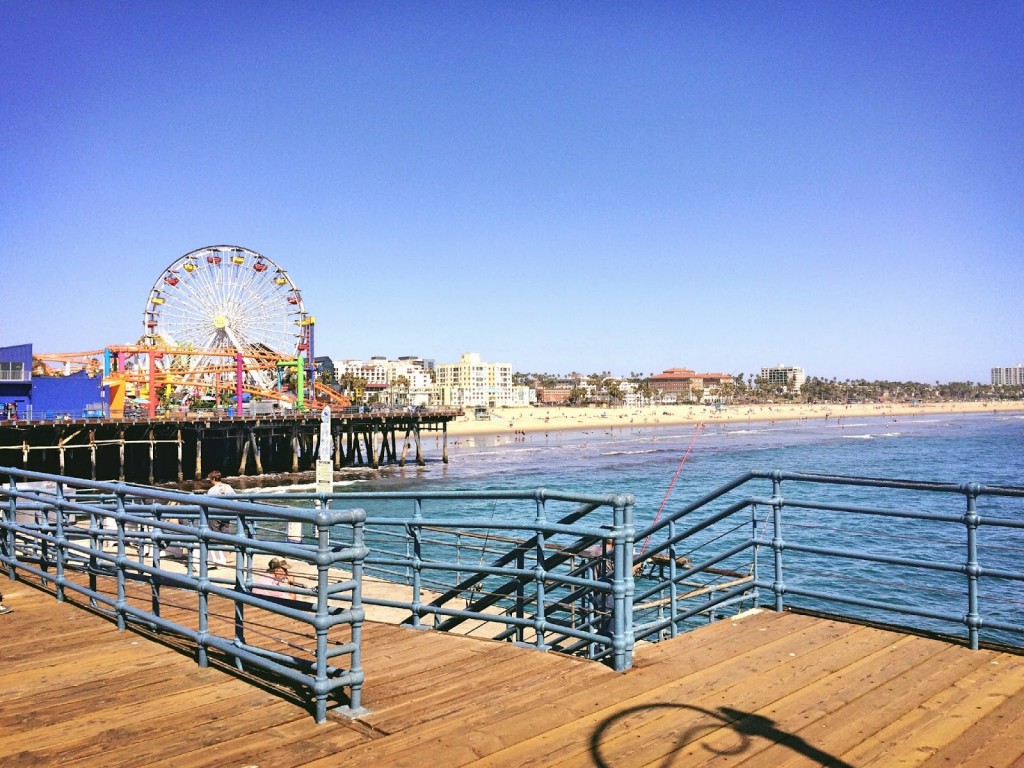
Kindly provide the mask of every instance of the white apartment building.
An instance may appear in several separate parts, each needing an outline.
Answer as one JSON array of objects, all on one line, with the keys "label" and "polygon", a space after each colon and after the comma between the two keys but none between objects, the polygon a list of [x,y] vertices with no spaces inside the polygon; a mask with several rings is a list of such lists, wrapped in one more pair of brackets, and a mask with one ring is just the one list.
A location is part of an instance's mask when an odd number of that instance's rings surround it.
[{"label": "white apartment building", "polygon": [[991,369],[991,385],[1024,386],[1024,365],[1018,363],[1016,366],[1006,367],[995,367]]},{"label": "white apartment building", "polygon": [[490,363],[481,361],[479,353],[463,353],[459,363],[444,363],[436,365],[435,374],[436,390],[440,405],[459,407],[482,407],[493,408],[505,406],[528,406],[533,400],[532,388],[512,385],[512,366],[508,363]]},{"label": "white apartment building", "polygon": [[801,388],[807,379],[803,368],[781,364],[773,367],[761,367],[759,376],[770,384],[777,385],[781,385],[787,388],[795,394],[799,393]]},{"label": "white apartment building", "polygon": [[[391,403],[392,395],[403,400],[399,405],[429,405],[434,384],[431,373],[433,362],[414,357],[401,357],[393,361],[381,356],[373,356],[368,361],[356,360],[333,360],[336,380],[340,380],[344,376],[349,373],[364,380],[368,392],[377,392],[383,402]],[[409,381],[408,391],[396,392],[394,388],[400,377],[404,377]]]}]

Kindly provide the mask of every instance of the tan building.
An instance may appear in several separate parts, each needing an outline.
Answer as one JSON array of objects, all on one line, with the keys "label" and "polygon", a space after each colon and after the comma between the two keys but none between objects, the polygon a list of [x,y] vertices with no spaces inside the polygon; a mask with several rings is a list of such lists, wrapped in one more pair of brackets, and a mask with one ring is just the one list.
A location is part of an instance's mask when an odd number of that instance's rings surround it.
[{"label": "tan building", "polygon": [[435,369],[436,388],[441,405],[483,407],[492,408],[508,406],[525,406],[533,403],[533,390],[524,386],[513,386],[512,381],[512,366],[508,363],[489,363],[481,360],[479,353],[463,353],[459,363],[446,363],[437,365]]},{"label": "tan building", "polygon": [[687,400],[692,401],[703,400],[708,394],[709,389],[733,382],[734,378],[731,374],[721,373],[698,373],[688,368],[670,368],[657,375],[650,377],[648,381],[653,389],[659,391],[668,396],[674,395],[677,400]]},{"label": "tan building", "polygon": [[557,387],[536,387],[536,398],[538,403],[549,405],[567,403],[572,392],[572,387],[559,386]]}]

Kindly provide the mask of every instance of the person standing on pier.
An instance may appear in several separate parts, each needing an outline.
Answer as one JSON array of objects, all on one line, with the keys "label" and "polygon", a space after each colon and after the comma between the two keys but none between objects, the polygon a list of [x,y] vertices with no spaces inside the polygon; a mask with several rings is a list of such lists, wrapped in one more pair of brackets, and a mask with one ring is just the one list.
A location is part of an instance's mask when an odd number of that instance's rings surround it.
[{"label": "person standing on pier", "polygon": [[[223,481],[221,473],[217,470],[212,470],[207,477],[212,484],[206,495],[225,496],[236,494],[234,488]],[[210,551],[210,566],[215,567],[228,564],[227,555],[223,550],[214,549]],[[210,520],[210,528],[215,531],[223,533],[230,532],[231,522],[224,520]]]}]

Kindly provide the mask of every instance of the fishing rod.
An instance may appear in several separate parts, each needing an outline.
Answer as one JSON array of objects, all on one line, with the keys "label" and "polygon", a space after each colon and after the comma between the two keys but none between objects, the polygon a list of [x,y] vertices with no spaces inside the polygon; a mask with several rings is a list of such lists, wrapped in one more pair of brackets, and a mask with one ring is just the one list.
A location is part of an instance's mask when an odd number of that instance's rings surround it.
[{"label": "fishing rod", "polygon": [[[690,442],[682,458],[672,479],[657,513],[652,524],[652,526],[658,522],[670,496],[678,478],[700,432],[704,427],[704,423],[698,423],[696,427]],[[639,554],[642,556],[646,550],[653,531],[646,538]]]}]

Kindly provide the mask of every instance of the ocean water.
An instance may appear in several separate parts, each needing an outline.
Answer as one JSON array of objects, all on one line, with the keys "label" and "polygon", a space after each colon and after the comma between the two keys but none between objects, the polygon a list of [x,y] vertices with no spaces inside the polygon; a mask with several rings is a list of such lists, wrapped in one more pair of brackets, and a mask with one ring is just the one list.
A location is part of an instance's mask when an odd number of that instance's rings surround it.
[{"label": "ocean water", "polygon": [[[983,414],[761,421],[670,426],[630,425],[611,419],[605,429],[582,431],[553,431],[519,436],[449,438],[450,464],[432,460],[427,466],[385,470],[380,478],[355,484],[352,490],[481,490],[546,488],[559,491],[589,493],[630,493],[636,497],[635,513],[638,527],[654,519],[663,504],[668,511],[703,496],[748,470],[776,470],[955,483],[972,482],[1003,486],[1024,486],[1024,413]],[[427,451],[432,456],[440,456],[440,449]]]},{"label": "ocean water", "polygon": [[[1024,413],[1001,413],[766,421],[669,426],[630,425],[614,418],[602,429],[464,438],[449,443],[451,461],[384,470],[378,478],[341,485],[336,491],[479,491],[544,489],[587,494],[626,493],[635,496],[634,519],[638,530],[679,510],[753,469],[945,483],[1024,487]],[[908,569],[892,564],[799,554],[790,546],[784,553],[786,589],[807,589],[889,604],[893,601],[924,611],[939,609],[961,618],[966,611],[966,532],[962,523],[924,523],[910,519],[804,509],[788,503],[806,491],[813,496],[821,487],[785,481],[784,537],[788,545],[797,543],[948,566],[951,570]],[[829,504],[863,505],[928,514],[963,515],[967,501],[959,494],[918,494],[841,486],[827,488]],[[1024,627],[1024,582],[986,575],[979,587],[982,617],[1014,627]],[[1024,530],[983,527],[978,534],[979,563],[989,572],[1020,573],[1024,555]],[[689,538],[682,553],[700,563],[731,537],[747,538],[751,523],[736,522],[731,533]],[[1024,521],[1024,499],[979,498],[980,515]],[[910,626],[963,635],[963,624],[912,618]],[[985,628],[982,641],[1024,644],[1021,632]],[[887,612],[843,604],[840,614],[886,622]],[[393,503],[359,500],[370,515],[407,515]],[[445,516],[488,515],[488,506],[470,503],[445,509]],[[828,610],[836,603],[790,596],[786,604]],[[758,480],[759,486],[742,490],[742,496],[771,494],[770,482]],[[760,506],[760,525],[770,527],[770,507]],[[503,514],[531,516],[529,504]],[[439,446],[428,455],[441,456]]]}]

